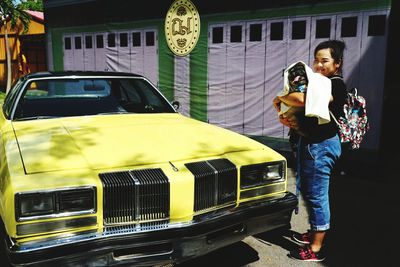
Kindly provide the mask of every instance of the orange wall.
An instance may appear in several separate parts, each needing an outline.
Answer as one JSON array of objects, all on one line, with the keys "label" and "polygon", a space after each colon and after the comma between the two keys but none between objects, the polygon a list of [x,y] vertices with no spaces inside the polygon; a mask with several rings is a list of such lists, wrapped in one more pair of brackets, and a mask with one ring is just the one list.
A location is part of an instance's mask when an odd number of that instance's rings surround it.
[{"label": "orange wall", "polygon": [[[21,47],[20,41],[18,37],[20,35],[25,35],[44,34],[44,24],[33,19],[31,19],[28,31],[27,33],[23,33],[23,27],[21,23],[18,23],[15,29],[10,29],[10,23],[7,24],[8,34],[8,38],[12,61],[12,73],[13,81],[19,77],[18,69],[19,65],[18,60],[18,56],[21,50],[20,45]],[[4,88],[6,84],[7,74],[6,56],[5,43],[5,31],[3,25],[0,30],[0,88]]]}]

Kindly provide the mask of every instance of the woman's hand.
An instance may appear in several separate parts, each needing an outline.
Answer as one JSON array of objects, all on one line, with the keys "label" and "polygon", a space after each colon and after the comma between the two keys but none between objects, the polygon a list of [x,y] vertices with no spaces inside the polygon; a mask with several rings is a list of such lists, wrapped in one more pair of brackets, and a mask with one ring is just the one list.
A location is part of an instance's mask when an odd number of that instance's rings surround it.
[{"label": "woman's hand", "polygon": [[299,128],[298,122],[295,118],[294,116],[288,117],[284,116],[281,114],[280,116],[279,114],[279,119],[280,123],[281,123],[286,126],[290,128],[296,129],[295,130]]},{"label": "woman's hand", "polygon": [[279,114],[279,119],[280,123],[281,123],[286,126],[289,127],[290,127],[290,123],[289,119],[281,114],[280,116]]},{"label": "woman's hand", "polygon": [[280,105],[281,101],[278,96],[274,98],[273,101],[273,105],[277,112],[280,112]]}]

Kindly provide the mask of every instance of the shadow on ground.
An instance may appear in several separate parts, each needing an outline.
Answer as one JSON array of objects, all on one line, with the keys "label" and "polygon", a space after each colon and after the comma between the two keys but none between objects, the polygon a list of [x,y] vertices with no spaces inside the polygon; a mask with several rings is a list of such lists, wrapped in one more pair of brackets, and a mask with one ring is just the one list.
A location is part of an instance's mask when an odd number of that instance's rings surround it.
[{"label": "shadow on ground", "polygon": [[[397,215],[400,211],[399,206],[400,203],[398,190],[389,183],[376,181],[365,180],[358,178],[346,176],[333,177],[330,190],[331,198],[331,228],[327,235],[325,246],[327,258],[320,266],[336,266],[340,267],[371,266],[399,266],[397,254],[398,250],[398,241],[400,237],[399,233]],[[288,251],[296,248],[296,244],[289,240],[293,233],[291,230],[281,233],[265,233],[257,236],[268,242],[277,245]]]},{"label": "shadow on ground", "polygon": [[[241,241],[220,249],[216,251],[210,253],[205,256],[180,264],[176,265],[178,267],[205,267],[203,266],[212,267],[228,266],[231,267],[240,267],[259,260],[258,253],[257,251],[247,244],[245,242]],[[224,255],[223,259],[220,255]]]}]

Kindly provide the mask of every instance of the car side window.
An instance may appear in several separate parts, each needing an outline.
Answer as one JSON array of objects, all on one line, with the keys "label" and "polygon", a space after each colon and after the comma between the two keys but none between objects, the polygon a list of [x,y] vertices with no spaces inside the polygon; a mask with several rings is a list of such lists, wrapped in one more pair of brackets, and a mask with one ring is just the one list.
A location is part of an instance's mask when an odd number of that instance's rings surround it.
[{"label": "car side window", "polygon": [[137,103],[138,104],[143,102],[143,100],[138,92],[136,88],[130,86],[129,80],[125,80],[127,81],[122,81],[120,82],[121,98],[122,100],[133,103]]},{"label": "car side window", "polygon": [[5,98],[3,108],[3,110],[5,117],[9,119],[11,115],[12,109],[14,105],[16,98],[18,95],[19,89],[23,84],[24,83],[20,80],[18,80],[12,88]]},{"label": "car side window", "polygon": [[137,84],[142,88],[143,88],[143,93],[148,103],[154,106],[160,107],[162,106],[162,102],[160,97],[158,93],[156,94],[155,90],[150,84],[146,83],[142,80],[137,80],[136,83]]},{"label": "car side window", "polygon": [[170,112],[175,112],[166,102],[162,97],[158,91],[148,82],[143,79],[122,79],[124,80],[114,81],[113,82],[112,90],[115,97],[119,100],[121,105],[125,110],[129,112],[140,113],[147,113]]}]

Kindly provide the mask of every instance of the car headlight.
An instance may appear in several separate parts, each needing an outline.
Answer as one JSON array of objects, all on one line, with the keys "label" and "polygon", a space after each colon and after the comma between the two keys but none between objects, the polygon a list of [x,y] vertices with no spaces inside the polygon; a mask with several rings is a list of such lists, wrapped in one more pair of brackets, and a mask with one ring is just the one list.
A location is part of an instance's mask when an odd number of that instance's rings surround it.
[{"label": "car headlight", "polygon": [[241,189],[258,186],[272,183],[285,180],[285,169],[286,171],[285,161],[277,161],[279,162],[262,163],[242,166],[240,170],[241,183],[240,181]]},{"label": "car headlight", "polygon": [[95,208],[95,188],[91,187],[85,188],[66,189],[50,191],[46,191],[23,193],[16,194],[15,199],[15,203],[16,217],[17,221],[31,219],[35,219],[52,217],[67,216],[84,213],[94,212]]},{"label": "car headlight", "polygon": [[19,215],[22,217],[41,215],[44,215],[54,213],[55,202],[53,193],[33,193],[29,194],[24,194],[20,195],[18,199],[19,203]]}]

